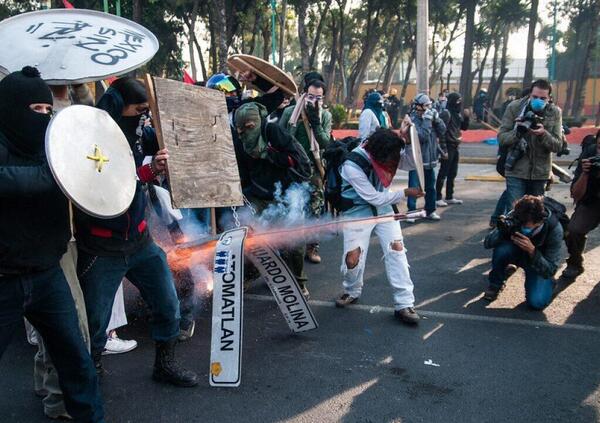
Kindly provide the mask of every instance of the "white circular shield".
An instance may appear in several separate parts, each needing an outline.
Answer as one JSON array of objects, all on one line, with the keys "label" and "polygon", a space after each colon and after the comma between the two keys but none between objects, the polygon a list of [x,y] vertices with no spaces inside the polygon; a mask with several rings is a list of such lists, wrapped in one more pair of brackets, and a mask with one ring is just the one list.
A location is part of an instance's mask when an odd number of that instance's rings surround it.
[{"label": "white circular shield", "polygon": [[61,110],[52,120],[46,132],[46,154],[53,176],[63,192],[76,206],[89,215],[100,218],[112,218],[123,214],[130,206],[134,196],[136,187],[136,170],[132,151],[122,131],[106,111],[89,106],[75,105]]},{"label": "white circular shield", "polygon": [[141,66],[150,60],[159,49],[158,41],[152,33],[142,26],[129,20],[101,12],[82,9],[50,9],[21,14],[7,19],[0,22],[0,72],[7,74],[21,69],[25,66],[34,66],[38,68],[44,80],[51,85],[56,85],[91,82],[126,73]]}]

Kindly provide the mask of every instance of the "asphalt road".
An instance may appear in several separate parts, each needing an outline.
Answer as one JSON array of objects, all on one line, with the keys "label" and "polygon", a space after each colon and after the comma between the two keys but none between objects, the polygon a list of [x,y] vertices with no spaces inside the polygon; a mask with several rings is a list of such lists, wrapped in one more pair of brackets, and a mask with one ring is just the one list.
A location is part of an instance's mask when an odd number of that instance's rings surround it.
[{"label": "asphalt road", "polygon": [[[119,333],[122,337],[138,339],[140,346],[129,354],[104,358],[109,374],[103,378],[102,386],[108,422],[431,422],[591,422],[600,421],[600,365],[596,355],[600,347],[600,231],[596,230],[589,239],[586,273],[562,292],[544,312],[529,311],[524,305],[523,274],[518,270],[496,302],[489,304],[481,299],[491,254],[482,247],[489,217],[504,184],[458,181],[457,194],[466,204],[439,210],[443,221],[402,225],[419,309],[425,318],[417,328],[406,327],[393,319],[391,292],[385,277],[378,240],[373,239],[367,264],[363,296],[358,305],[342,310],[333,308],[333,300],[340,292],[341,237],[333,236],[322,242],[323,264],[307,265],[313,310],[321,326],[317,330],[301,335],[291,335],[264,283],[256,282],[245,299],[242,385],[238,389],[209,388],[208,381],[210,338],[210,308],[207,304],[199,310],[196,336],[178,348],[178,355],[203,378],[198,388],[184,389],[155,384],[150,378],[153,353],[146,320],[138,317]],[[45,422],[40,401],[32,392],[32,359],[35,351],[20,332],[0,362],[0,420],[4,422]],[[459,176],[492,173],[488,166],[463,165]],[[567,185],[556,185],[550,195],[567,202]],[[405,174],[395,182],[405,184]]]}]

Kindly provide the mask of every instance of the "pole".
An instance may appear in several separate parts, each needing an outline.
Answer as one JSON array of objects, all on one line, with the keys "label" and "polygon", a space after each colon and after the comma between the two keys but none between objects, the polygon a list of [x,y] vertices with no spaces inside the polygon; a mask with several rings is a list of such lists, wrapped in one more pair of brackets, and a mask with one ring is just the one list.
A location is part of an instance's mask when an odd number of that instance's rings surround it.
[{"label": "pole", "polygon": [[417,72],[417,92],[422,93],[429,94],[428,61],[428,0],[417,0],[417,52],[416,56]]},{"label": "pole", "polygon": [[121,2],[120,0],[116,0],[116,16],[121,16]]},{"label": "pole", "polygon": [[109,7],[108,0],[103,0],[103,5],[104,11],[105,13],[109,13]]},{"label": "pole", "polygon": [[276,63],[276,46],[277,42],[276,35],[276,0],[271,0],[271,5],[272,13],[271,17],[272,35],[272,64],[275,65]]}]

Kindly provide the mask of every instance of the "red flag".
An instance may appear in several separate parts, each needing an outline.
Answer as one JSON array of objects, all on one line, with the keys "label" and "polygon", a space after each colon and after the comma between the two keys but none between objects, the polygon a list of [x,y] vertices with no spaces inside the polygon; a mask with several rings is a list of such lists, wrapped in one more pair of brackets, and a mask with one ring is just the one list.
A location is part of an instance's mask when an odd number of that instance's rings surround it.
[{"label": "red flag", "polygon": [[63,0],[63,4],[65,8],[70,9],[74,9],[74,7],[69,1],[65,0]]},{"label": "red flag", "polygon": [[193,84],[196,82],[192,76],[184,69],[183,72],[183,82],[187,84]]}]

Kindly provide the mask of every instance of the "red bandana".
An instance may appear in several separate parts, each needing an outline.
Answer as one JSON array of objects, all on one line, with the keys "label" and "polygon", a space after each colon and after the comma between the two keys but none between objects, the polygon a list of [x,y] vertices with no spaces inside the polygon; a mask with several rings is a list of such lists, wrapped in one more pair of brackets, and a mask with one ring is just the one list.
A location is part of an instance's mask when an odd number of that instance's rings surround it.
[{"label": "red bandana", "polygon": [[398,167],[398,163],[392,163],[389,160],[387,163],[383,163],[375,161],[369,154],[369,157],[372,163],[373,168],[379,179],[386,188],[390,186],[395,175]]}]

